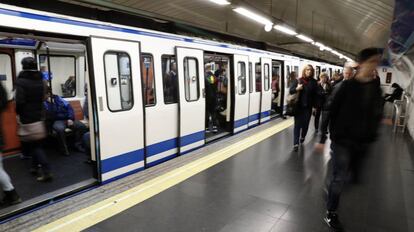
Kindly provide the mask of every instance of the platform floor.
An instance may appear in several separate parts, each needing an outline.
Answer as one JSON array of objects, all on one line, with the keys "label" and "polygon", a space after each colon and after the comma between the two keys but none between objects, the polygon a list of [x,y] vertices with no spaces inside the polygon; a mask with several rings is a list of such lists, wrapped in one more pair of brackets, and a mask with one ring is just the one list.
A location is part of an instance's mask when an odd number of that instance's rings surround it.
[{"label": "platform floor", "polygon": [[[291,127],[208,169],[141,203],[87,229],[86,231],[220,231],[278,231],[282,232],[297,231],[330,231],[322,221],[325,210],[325,203],[322,190],[329,155],[327,149],[324,155],[312,153],[315,137],[311,130],[304,145],[299,153],[291,153],[292,127]],[[355,185],[348,185],[341,200],[340,217],[348,231],[414,231],[414,147],[408,136],[393,136],[389,127],[383,127],[381,137],[375,144],[367,157],[367,164],[364,169],[360,183]]]}]

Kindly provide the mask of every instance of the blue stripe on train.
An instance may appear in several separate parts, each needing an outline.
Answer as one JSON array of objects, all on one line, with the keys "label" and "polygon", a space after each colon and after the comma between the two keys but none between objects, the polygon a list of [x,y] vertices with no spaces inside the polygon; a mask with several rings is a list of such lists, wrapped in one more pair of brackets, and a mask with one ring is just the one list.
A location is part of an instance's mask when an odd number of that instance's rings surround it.
[{"label": "blue stripe on train", "polygon": [[[135,151],[130,152],[103,160],[101,166],[102,173],[110,172],[111,171],[130,165],[144,160],[144,149],[140,149]],[[152,156],[172,149],[177,148],[178,144],[177,138],[174,138],[154,144],[148,146],[147,148],[148,156]],[[199,132],[194,133],[181,137],[181,146],[185,146],[204,140],[205,134],[204,130]],[[161,159],[165,160],[164,161],[170,158],[176,154],[171,154],[173,155]],[[152,164],[157,161],[153,161]]]},{"label": "blue stripe on train", "polygon": [[120,27],[89,22],[84,22],[72,19],[67,19],[38,14],[18,11],[8,9],[0,8],[0,14],[38,20],[65,24],[84,27],[93,28],[126,33],[132,34],[136,34],[153,37],[168,39],[187,42],[192,43],[202,44],[212,46],[225,48],[229,48],[262,54],[270,54],[265,51],[260,51],[249,48],[237,47],[232,47],[226,44],[219,44],[212,42],[200,40],[201,41],[196,41],[192,38],[188,38],[167,34],[156,33],[152,32]]},{"label": "blue stripe on train", "polygon": [[132,151],[127,153],[115,156],[101,161],[101,172],[104,173],[112,171],[132,164],[137,163],[144,160],[144,152],[143,148],[138,150]]},{"label": "blue stripe on train", "polygon": [[258,113],[245,118],[240,119],[234,122],[234,128],[237,128],[245,125],[249,123],[247,122],[253,122],[251,121],[259,120],[259,116],[260,114],[260,118],[264,118],[270,116],[270,111],[266,111],[264,112]]}]

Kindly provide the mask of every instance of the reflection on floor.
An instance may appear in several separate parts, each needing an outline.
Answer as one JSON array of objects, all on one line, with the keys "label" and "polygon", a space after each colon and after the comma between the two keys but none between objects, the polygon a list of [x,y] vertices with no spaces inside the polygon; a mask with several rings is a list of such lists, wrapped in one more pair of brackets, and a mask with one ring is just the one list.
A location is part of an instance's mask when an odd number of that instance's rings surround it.
[{"label": "reflection on floor", "polygon": [[29,169],[31,166],[31,159],[22,160],[19,155],[14,155],[11,157],[6,157],[3,161],[4,168],[10,176],[13,184],[24,202],[35,197],[81,182],[88,179],[92,178],[93,172],[91,164],[86,164],[87,156],[83,153],[72,151],[69,156],[63,156],[58,151],[53,148],[46,149],[48,161],[50,162],[54,179],[52,182],[42,183],[36,181],[36,177],[29,173]]},{"label": "reflection on floor", "polygon": [[[238,154],[139,204],[86,230],[89,231],[117,231],[120,227],[124,231],[250,231],[258,232],[263,231],[298,232],[329,231],[322,220],[325,208],[322,188],[329,154],[316,154],[312,152],[315,140],[311,130],[305,144],[299,153],[292,153],[292,127]],[[375,145],[367,158],[367,165],[364,169],[360,184],[347,187],[341,201],[340,216],[348,231],[414,231],[414,161],[414,149],[405,137],[393,137],[391,130],[388,126],[383,131],[381,138]]]}]

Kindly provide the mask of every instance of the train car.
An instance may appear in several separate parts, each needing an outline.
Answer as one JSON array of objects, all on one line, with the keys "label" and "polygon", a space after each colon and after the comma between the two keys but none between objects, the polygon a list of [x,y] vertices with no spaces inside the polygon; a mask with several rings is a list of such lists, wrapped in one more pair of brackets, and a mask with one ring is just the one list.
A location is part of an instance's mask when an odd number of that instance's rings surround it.
[{"label": "train car", "polygon": [[[224,43],[90,20],[0,4],[0,63],[6,77],[2,82],[10,95],[10,106],[3,116],[3,126],[6,140],[5,155],[5,166],[10,169],[13,181],[19,184],[19,178],[26,178],[21,174],[27,171],[17,164],[22,161],[14,154],[19,154],[20,144],[16,132],[17,124],[13,98],[13,85],[21,68],[21,60],[29,55],[37,59],[39,68],[45,76],[53,93],[65,99],[75,111],[75,120],[83,122],[89,129],[90,151],[82,152],[71,151],[70,158],[59,156],[54,133],[50,131],[51,142],[44,145],[56,173],[55,184],[51,187],[28,185],[38,190],[26,198],[44,199],[68,192],[88,184],[105,183],[158,164],[201,147],[216,139],[244,131],[249,128],[266,122],[273,117],[282,116],[285,108],[291,73],[296,71],[296,76],[300,76],[301,67],[309,63],[321,70],[325,68],[340,68],[292,56]],[[80,162],[89,157],[93,164],[85,167]],[[86,104],[88,111],[82,111],[82,104]],[[68,127],[68,139],[73,134]],[[67,83],[76,83],[69,89]]]}]

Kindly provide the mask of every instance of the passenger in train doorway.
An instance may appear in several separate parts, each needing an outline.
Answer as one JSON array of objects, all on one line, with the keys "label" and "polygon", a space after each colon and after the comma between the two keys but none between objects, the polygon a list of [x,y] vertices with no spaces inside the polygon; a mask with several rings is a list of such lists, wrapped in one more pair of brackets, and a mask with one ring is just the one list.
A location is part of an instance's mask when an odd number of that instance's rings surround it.
[{"label": "passenger in train doorway", "polygon": [[[342,226],[339,220],[336,212],[339,205],[339,201],[343,186],[348,178],[349,174],[351,174],[353,182],[358,182],[358,172],[360,168],[362,159],[366,154],[371,144],[375,140],[382,116],[383,107],[380,87],[375,80],[372,74],[380,62],[381,58],[382,50],[377,48],[368,48],[360,51],[357,57],[358,67],[355,77],[350,80],[345,81],[335,89],[329,98],[326,106],[329,113],[329,124],[331,143],[331,154],[333,175],[330,179],[328,189],[327,208],[327,212],[324,219],[328,226],[336,230],[341,230]],[[316,148],[320,153],[324,149],[323,145]]]},{"label": "passenger in train doorway", "polygon": [[293,149],[296,153],[299,147],[299,143],[302,144],[305,140],[307,133],[312,112],[313,107],[315,106],[315,102],[317,97],[318,86],[317,82],[314,78],[314,68],[308,64],[303,69],[301,78],[295,81],[290,88],[290,94],[294,94],[298,92],[298,101],[296,107],[294,118],[294,145]]},{"label": "passenger in train doorway", "polygon": [[23,154],[27,157],[32,157],[32,167],[30,170],[31,173],[37,176],[37,180],[42,182],[49,181],[53,179],[50,168],[50,164],[47,160],[46,155],[42,147],[42,141],[46,136],[46,132],[44,126],[44,115],[45,111],[42,102],[44,101],[46,94],[46,83],[41,72],[37,70],[37,64],[34,58],[30,57],[27,57],[22,60],[22,65],[23,71],[20,72],[16,81],[16,93],[15,97],[16,101],[16,111],[19,121],[19,128],[18,132],[21,141]]},{"label": "passenger in train doorway", "polygon": [[87,150],[88,148],[84,145],[83,140],[83,135],[89,131],[89,120],[88,101],[88,97],[87,86],[85,86],[85,92],[84,90],[85,99],[82,108],[82,110],[84,118],[83,120],[75,120],[72,127],[69,127],[73,130],[74,134],[74,140],[75,138],[74,145],[75,149],[80,152],[84,153],[84,152],[88,153]]},{"label": "passenger in train doorway", "polygon": [[207,114],[206,123],[206,131],[207,133],[211,131],[214,133],[218,132],[217,108],[217,95],[218,89],[217,82],[217,78],[213,73],[211,70],[211,66],[207,65],[205,68],[205,76],[206,98],[206,110]]},{"label": "passenger in train doorway", "polygon": [[322,112],[325,111],[325,103],[327,98],[331,92],[331,86],[328,80],[329,76],[326,72],[322,72],[319,78],[317,94],[316,105],[315,109],[313,113],[315,118],[314,122],[315,130],[315,134],[317,134],[319,130],[319,123],[321,115]]},{"label": "passenger in train doorway", "polygon": [[49,87],[47,98],[44,102],[44,106],[46,110],[46,115],[47,123],[49,130],[56,132],[58,138],[59,144],[62,150],[62,154],[66,156],[70,155],[67,143],[65,129],[74,125],[74,119],[75,121],[74,113],[73,109],[69,103],[59,96],[52,93]]},{"label": "passenger in train doorway", "polygon": [[276,74],[272,76],[272,81],[271,85],[272,93],[272,109],[273,111],[280,110],[279,108],[279,104],[278,99],[280,90],[279,86],[279,82],[280,76],[277,74]]},{"label": "passenger in train doorway", "polygon": [[[217,92],[218,90],[217,97],[217,115],[218,117],[227,115],[226,114],[227,106],[227,92],[228,80],[226,74],[226,70],[223,68],[217,69],[214,75],[217,77]],[[221,120],[219,121],[223,121],[225,120]]]},{"label": "passenger in train doorway", "polygon": [[[9,175],[5,172],[2,161],[3,157],[2,151],[4,146],[3,139],[2,129],[1,127],[0,129],[0,184],[3,191],[3,198],[0,203],[2,205],[12,205],[20,203],[22,201],[11,182]],[[1,83],[0,84],[0,113],[1,113],[6,109],[8,102],[7,92],[6,91]]]}]

